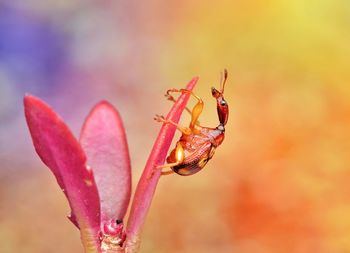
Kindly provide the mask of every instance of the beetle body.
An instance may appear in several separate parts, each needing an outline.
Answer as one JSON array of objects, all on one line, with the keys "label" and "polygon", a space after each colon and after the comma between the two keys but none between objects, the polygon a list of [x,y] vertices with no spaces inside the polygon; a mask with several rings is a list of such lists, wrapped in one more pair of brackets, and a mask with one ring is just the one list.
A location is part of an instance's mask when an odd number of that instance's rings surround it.
[{"label": "beetle body", "polygon": [[[183,176],[193,175],[202,169],[213,156],[217,147],[221,144],[224,138],[224,134],[220,130],[212,128],[203,128],[197,133],[193,133],[189,135],[183,134],[178,142],[183,147],[184,153],[184,160],[178,165],[171,167],[172,170],[176,173]],[[176,147],[170,154],[167,159],[168,164],[176,162]]]},{"label": "beetle body", "polygon": [[202,169],[213,156],[217,147],[223,142],[225,133],[225,126],[227,122],[229,113],[227,104],[223,96],[225,83],[227,78],[227,72],[225,69],[220,91],[219,91],[212,87],[212,96],[217,100],[217,111],[220,124],[215,128],[203,127],[199,125],[198,118],[202,111],[204,103],[200,98],[190,91],[184,89],[180,90],[173,89],[168,91],[166,95],[170,101],[176,101],[170,94],[170,92],[176,92],[189,93],[195,97],[198,101],[196,105],[193,107],[192,111],[186,108],[187,111],[191,113],[191,121],[189,127],[184,127],[166,119],[162,116],[157,115],[155,119],[160,122],[173,124],[182,132],[181,136],[175,147],[167,158],[167,164],[159,166],[158,169],[169,168],[173,171],[162,172],[163,175],[169,174],[174,172],[183,176],[193,175]]}]

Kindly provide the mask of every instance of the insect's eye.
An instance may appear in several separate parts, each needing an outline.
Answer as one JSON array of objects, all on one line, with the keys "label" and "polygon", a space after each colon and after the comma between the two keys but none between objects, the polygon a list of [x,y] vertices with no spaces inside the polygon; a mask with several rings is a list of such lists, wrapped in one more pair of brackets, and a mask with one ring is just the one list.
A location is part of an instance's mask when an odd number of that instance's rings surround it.
[{"label": "insect's eye", "polygon": [[221,106],[226,106],[227,104],[225,100],[222,100],[220,103]]},{"label": "insect's eye", "polygon": [[225,129],[223,125],[220,125],[216,128],[221,131],[225,131]]}]

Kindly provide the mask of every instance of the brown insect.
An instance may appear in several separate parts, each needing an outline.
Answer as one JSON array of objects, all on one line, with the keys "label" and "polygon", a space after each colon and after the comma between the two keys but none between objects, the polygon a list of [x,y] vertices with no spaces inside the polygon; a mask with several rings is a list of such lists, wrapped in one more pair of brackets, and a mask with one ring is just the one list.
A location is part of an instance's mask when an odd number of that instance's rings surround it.
[{"label": "brown insect", "polygon": [[227,70],[225,68],[219,91],[213,87],[211,90],[212,96],[216,99],[217,105],[217,111],[220,124],[215,128],[204,127],[200,126],[198,119],[203,109],[204,104],[201,98],[196,95],[191,91],[184,89],[172,89],[168,90],[165,96],[170,100],[175,102],[176,101],[170,93],[174,92],[185,93],[189,93],[198,100],[192,110],[185,108],[191,115],[191,120],[189,127],[185,127],[164,118],[164,116],[156,115],[155,120],[163,123],[175,125],[182,134],[175,147],[167,158],[167,164],[157,166],[157,169],[171,168],[171,171],[162,171],[161,175],[176,173],[183,176],[193,175],[202,169],[213,156],[216,149],[224,141],[225,128],[228,118],[229,112],[228,105],[223,96],[225,84],[228,76]]}]

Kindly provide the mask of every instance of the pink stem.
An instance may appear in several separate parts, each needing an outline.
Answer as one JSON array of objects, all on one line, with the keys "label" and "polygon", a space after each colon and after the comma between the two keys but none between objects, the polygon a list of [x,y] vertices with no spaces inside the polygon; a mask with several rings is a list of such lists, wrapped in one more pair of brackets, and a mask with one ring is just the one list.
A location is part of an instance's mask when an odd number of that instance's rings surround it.
[{"label": "pink stem", "polygon": [[[160,170],[155,170],[156,166],[164,164],[167,154],[176,130],[175,126],[168,124],[163,124],[152,150],[142,175],[137,186],[133,200],[129,218],[126,231],[127,237],[125,244],[125,253],[137,253],[140,243],[140,236],[155,190],[160,177]],[[186,105],[190,95],[186,93],[181,95],[168,114],[167,118],[177,123]],[[195,86],[198,80],[198,77],[194,77],[188,84],[186,88],[188,90],[192,90]]]}]

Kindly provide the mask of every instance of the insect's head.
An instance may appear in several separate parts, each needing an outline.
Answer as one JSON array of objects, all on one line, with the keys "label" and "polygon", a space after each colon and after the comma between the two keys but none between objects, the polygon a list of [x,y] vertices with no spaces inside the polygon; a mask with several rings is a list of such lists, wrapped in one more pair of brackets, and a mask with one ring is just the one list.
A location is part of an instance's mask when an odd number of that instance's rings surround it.
[{"label": "insect's head", "polygon": [[224,69],[224,72],[223,72],[220,84],[220,90],[219,92],[216,88],[212,87],[211,92],[212,92],[212,96],[216,99],[217,103],[217,110],[220,123],[220,125],[226,125],[228,118],[229,111],[228,109],[228,105],[223,95],[224,93],[225,84],[228,76],[228,74],[226,69]]}]

